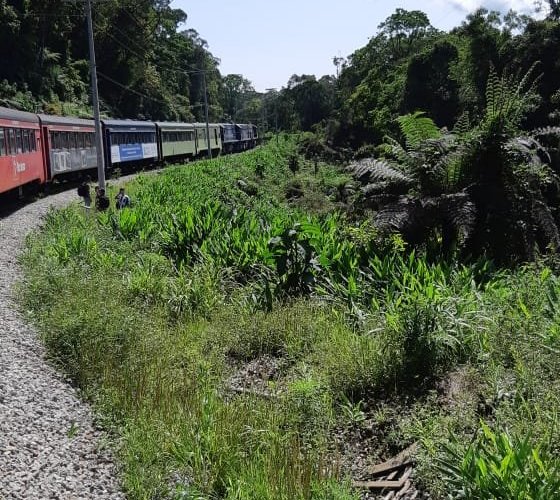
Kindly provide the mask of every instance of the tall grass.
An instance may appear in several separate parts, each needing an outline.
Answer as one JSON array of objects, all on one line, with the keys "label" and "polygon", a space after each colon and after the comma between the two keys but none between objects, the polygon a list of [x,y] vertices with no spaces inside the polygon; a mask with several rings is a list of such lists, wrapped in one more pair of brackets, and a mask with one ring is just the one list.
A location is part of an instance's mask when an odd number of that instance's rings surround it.
[{"label": "tall grass", "polygon": [[[333,429],[341,422],[340,408],[360,408],[364,399],[372,406],[398,392],[410,395],[418,409],[413,419],[402,414],[399,433],[402,442],[421,439],[428,453],[444,455],[445,427],[466,440],[479,423],[480,399],[492,409],[493,426],[514,428],[521,436],[531,425],[543,430],[557,420],[547,406],[558,410],[557,374],[559,282],[550,269],[528,269],[515,273],[494,273],[487,264],[429,263],[422,253],[409,252],[399,237],[379,235],[367,220],[356,222],[336,209],[336,185],[346,178],[335,168],[323,166],[318,172],[301,158],[297,173],[289,169],[296,145],[284,140],[253,152],[170,169],[155,177],[140,177],[128,186],[134,204],[128,209],[86,216],[77,206],[48,214],[42,233],[31,238],[24,259],[27,274],[21,300],[40,327],[50,354],[95,404],[102,423],[119,437],[125,488],[131,498],[327,499],[354,498],[331,442]],[[452,370],[467,364],[481,375],[463,407],[442,409],[424,394]],[[435,494],[443,489],[432,463],[423,473],[423,481]],[[288,200],[285,195],[295,179],[303,186],[308,202]],[[275,374],[262,375],[257,368],[271,359],[279,360]],[[238,392],[231,385],[249,367],[253,371]],[[458,446],[453,464],[469,455],[468,448]],[[558,451],[545,445],[541,453],[552,456]],[[512,454],[523,443],[511,441]],[[468,466],[457,475],[467,478]]]}]

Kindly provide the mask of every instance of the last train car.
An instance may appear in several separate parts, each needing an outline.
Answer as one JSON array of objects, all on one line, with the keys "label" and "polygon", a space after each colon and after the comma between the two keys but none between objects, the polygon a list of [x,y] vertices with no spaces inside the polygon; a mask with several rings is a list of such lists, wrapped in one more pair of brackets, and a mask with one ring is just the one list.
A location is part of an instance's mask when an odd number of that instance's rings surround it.
[{"label": "last train car", "polygon": [[33,182],[43,183],[46,178],[40,135],[39,118],[34,114],[13,110],[6,108],[0,107],[0,194]]},{"label": "last train car", "polygon": [[249,124],[236,124],[237,138],[239,142],[239,151],[243,151],[251,148],[255,146],[256,139],[254,135],[255,134],[254,130],[253,125]]},{"label": "last train car", "polygon": [[39,114],[39,118],[41,126],[42,139],[46,154],[45,155],[48,179],[78,177],[85,171],[97,169],[97,151],[95,143],[95,126],[93,121],[76,118],[54,116]]},{"label": "last train car", "polygon": [[158,160],[158,152],[155,123],[150,122],[127,120],[102,120],[105,151],[106,165],[106,169],[119,168],[126,168],[141,165],[151,164]]}]

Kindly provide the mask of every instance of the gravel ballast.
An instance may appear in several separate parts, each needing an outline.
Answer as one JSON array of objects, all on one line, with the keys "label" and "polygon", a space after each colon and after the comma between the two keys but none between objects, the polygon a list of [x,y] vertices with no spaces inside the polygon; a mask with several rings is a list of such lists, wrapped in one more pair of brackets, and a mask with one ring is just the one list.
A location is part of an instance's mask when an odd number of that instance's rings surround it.
[{"label": "gravel ballast", "polygon": [[76,392],[68,383],[45,359],[45,352],[36,332],[19,313],[13,297],[13,286],[23,276],[17,260],[24,244],[25,237],[30,231],[37,230],[50,206],[61,207],[79,199],[74,189],[33,202],[6,216],[0,215],[0,500],[21,499],[120,499],[125,498],[120,489],[115,466],[108,449],[102,445],[103,435],[93,426],[91,410],[78,397]]}]

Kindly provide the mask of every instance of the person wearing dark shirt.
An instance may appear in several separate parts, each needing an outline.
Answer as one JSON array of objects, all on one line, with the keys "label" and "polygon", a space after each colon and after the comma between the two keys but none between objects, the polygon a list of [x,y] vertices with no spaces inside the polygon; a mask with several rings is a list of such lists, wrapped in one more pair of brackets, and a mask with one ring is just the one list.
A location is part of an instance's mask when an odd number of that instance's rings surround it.
[{"label": "person wearing dark shirt", "polygon": [[100,187],[97,191],[96,200],[96,209],[99,211],[104,211],[109,208],[110,204],[109,200],[105,194],[105,190],[101,188]]}]

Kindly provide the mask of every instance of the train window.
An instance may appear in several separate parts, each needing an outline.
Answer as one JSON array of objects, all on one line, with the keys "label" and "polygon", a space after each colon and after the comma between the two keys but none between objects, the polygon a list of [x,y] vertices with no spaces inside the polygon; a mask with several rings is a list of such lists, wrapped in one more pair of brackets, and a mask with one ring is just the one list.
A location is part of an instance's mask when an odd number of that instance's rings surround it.
[{"label": "train window", "polygon": [[31,132],[27,129],[23,129],[25,130],[22,130],[23,140],[23,151],[24,153],[28,153],[30,151],[29,138],[29,132]]},{"label": "train window", "polygon": [[17,128],[15,132],[16,136],[16,148],[17,154],[22,154],[23,152],[23,143],[22,130]]},{"label": "train window", "polygon": [[6,154],[6,149],[4,145],[4,133],[3,129],[0,129],[0,156],[5,156]]},{"label": "train window", "polygon": [[217,131],[218,130],[214,129],[214,134],[215,142],[216,146],[218,144],[218,140]]},{"label": "train window", "polygon": [[10,154],[14,155],[17,151],[16,146],[16,138],[15,129],[8,129],[9,140],[9,144]]}]

